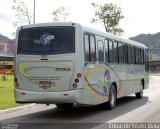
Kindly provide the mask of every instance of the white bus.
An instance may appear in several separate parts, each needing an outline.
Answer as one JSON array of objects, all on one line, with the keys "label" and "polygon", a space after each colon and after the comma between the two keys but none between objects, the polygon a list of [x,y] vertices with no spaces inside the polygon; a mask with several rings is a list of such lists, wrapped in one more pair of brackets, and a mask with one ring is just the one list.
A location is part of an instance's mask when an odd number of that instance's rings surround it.
[{"label": "white bus", "polygon": [[71,107],[75,104],[97,105],[104,103],[108,109],[113,109],[116,103],[116,99],[125,96],[136,93],[135,94],[137,98],[141,98],[143,95],[143,90],[147,88],[149,83],[147,47],[140,43],[109,34],[85,27],[77,23],[45,23],[41,24],[22,26],[17,30],[16,45],[15,68],[15,98],[17,103],[28,103],[55,104],[60,108]]}]

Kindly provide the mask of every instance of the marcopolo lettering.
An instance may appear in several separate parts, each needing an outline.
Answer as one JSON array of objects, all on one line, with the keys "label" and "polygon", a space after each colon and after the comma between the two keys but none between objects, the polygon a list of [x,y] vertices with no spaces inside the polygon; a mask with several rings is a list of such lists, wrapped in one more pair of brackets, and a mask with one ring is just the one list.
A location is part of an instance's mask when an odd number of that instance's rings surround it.
[{"label": "marcopolo lettering", "polygon": [[71,68],[56,68],[56,71],[71,71]]}]

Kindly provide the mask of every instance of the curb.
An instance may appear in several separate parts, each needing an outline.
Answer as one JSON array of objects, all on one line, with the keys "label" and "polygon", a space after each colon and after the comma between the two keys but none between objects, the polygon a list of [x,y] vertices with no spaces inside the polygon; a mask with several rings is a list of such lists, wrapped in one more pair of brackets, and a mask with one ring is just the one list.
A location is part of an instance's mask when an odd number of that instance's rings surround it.
[{"label": "curb", "polygon": [[20,111],[25,109],[29,109],[37,105],[38,104],[32,103],[34,104],[30,104],[23,106],[13,108],[2,110],[0,110],[0,115],[13,112]]}]

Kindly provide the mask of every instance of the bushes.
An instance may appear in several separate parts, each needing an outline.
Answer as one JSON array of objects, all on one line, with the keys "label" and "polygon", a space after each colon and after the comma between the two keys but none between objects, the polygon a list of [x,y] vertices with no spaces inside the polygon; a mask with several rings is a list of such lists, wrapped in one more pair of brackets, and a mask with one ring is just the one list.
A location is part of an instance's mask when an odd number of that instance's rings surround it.
[{"label": "bushes", "polygon": [[10,71],[10,72],[5,73],[8,75],[14,75],[14,72]]}]

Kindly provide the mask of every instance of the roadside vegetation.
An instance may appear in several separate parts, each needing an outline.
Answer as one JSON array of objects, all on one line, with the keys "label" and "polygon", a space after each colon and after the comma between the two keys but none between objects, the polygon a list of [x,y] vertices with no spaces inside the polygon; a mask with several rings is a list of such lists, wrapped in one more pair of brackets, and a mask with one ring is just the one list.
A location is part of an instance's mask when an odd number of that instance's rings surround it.
[{"label": "roadside vegetation", "polygon": [[22,104],[17,104],[15,103],[14,94],[14,89],[13,91],[14,85],[14,76],[12,75],[6,75],[5,77],[5,81],[4,78],[3,79],[2,74],[0,74],[0,110],[5,110],[3,109],[11,108],[19,106],[22,106]]}]

